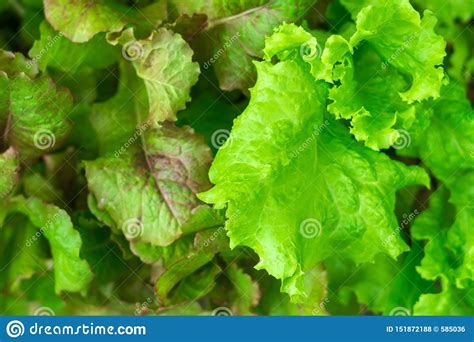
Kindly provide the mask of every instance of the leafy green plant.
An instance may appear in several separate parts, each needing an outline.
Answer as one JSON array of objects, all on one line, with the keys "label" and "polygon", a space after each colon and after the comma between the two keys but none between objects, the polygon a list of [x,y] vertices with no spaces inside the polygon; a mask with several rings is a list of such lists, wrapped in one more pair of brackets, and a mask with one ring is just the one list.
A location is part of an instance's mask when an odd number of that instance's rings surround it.
[{"label": "leafy green plant", "polygon": [[355,0],[141,1],[107,1],[18,0],[0,2],[0,89],[0,251],[0,306],[2,314],[245,315],[474,315],[474,114],[470,101],[474,55],[471,44],[474,6],[462,1]]}]

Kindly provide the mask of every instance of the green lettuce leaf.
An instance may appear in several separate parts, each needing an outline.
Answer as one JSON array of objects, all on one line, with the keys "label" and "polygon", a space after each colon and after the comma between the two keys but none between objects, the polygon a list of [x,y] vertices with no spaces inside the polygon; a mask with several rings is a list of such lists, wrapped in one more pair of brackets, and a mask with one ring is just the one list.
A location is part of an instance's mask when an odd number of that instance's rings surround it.
[{"label": "green lettuce leaf", "polygon": [[453,81],[442,88],[441,97],[437,100],[426,103],[425,114],[420,116],[414,123],[412,128],[408,132],[413,146],[413,150],[398,150],[399,154],[420,157],[437,178],[448,184],[455,180],[457,176],[474,169],[474,159],[471,154],[474,149],[474,142],[472,138],[474,134],[474,112],[469,101],[466,97],[464,88],[458,82]]},{"label": "green lettuce leaf", "polygon": [[[184,250],[180,251],[176,249],[164,257],[164,271],[160,276],[156,284],[156,288],[159,301],[164,306],[168,306],[173,304],[177,304],[183,301],[196,300],[208,293],[215,285],[214,280],[218,274],[222,271],[219,266],[212,261],[217,253],[224,251],[228,249],[228,240],[221,227],[198,232],[192,240],[188,239],[187,246],[181,246]],[[179,283],[174,292],[169,295],[170,291]]]},{"label": "green lettuce leaf", "polygon": [[179,284],[169,297],[171,298],[162,300],[163,305],[170,305],[177,305],[173,303],[185,303],[189,304],[197,301],[210,293],[216,287],[216,279],[221,272],[221,268],[214,263],[210,263],[200,268],[195,272],[190,275],[179,282]]},{"label": "green lettuce leaf", "polygon": [[45,16],[48,21],[55,30],[63,33],[65,37],[76,43],[82,43],[86,42],[99,32],[117,32],[122,30],[125,25],[132,23],[144,25],[146,28],[158,26],[166,16],[166,1],[160,1],[143,8],[129,7],[119,1],[102,0],[91,2],[87,0],[82,0],[71,2],[63,0],[44,0],[44,6]]},{"label": "green lettuce leaf", "polygon": [[[56,32],[45,20],[40,24],[40,39],[35,42],[29,53],[30,57],[37,62],[41,70],[45,71],[48,66],[54,67],[67,72],[74,73],[81,67],[86,66],[94,68],[105,68],[114,64],[117,60],[119,55],[114,47],[106,42],[104,35],[96,35],[89,42],[80,44],[73,43],[60,32]],[[97,55],[97,51],[102,52]]]},{"label": "green lettuce leaf", "polygon": [[343,2],[356,20],[356,31],[348,40],[338,35],[329,37],[320,58],[312,60],[312,71],[316,78],[325,80],[334,85],[329,94],[332,102],[327,109],[338,118],[351,119],[352,131],[357,140],[365,142],[366,146],[376,150],[391,147],[404,148],[403,143],[416,115],[416,107],[412,104],[431,98],[438,99],[443,81],[443,69],[439,66],[443,63],[445,44],[444,39],[433,31],[437,20],[430,11],[425,11],[422,20],[407,0],[401,1],[353,1],[347,0]]},{"label": "green lettuce leaf", "polygon": [[358,302],[361,306],[351,314],[358,315],[369,309],[372,313],[383,313],[387,315],[408,315],[413,313],[413,307],[423,293],[428,292],[433,285],[418,274],[415,267],[423,257],[422,247],[414,241],[409,252],[401,255],[396,261],[383,254],[377,255],[373,263],[365,263],[361,265],[355,265],[352,261],[340,256],[328,259],[324,263],[328,271],[329,285],[329,302],[339,302],[346,306],[350,304],[353,293],[356,297]]},{"label": "green lettuce leaf", "polygon": [[[340,80],[341,84],[330,89],[329,97],[333,102],[328,105],[328,110],[338,118],[351,120],[351,132],[358,141],[364,141],[365,145],[375,150],[396,145],[402,131],[403,123],[410,120],[415,114],[415,108],[403,102],[398,94],[399,90],[405,88],[407,81],[392,67],[380,68],[381,60],[372,50],[362,47],[355,53],[354,57],[347,56],[343,59],[344,69],[338,68],[342,75]],[[339,36],[332,36],[325,45],[330,53],[331,47],[335,46],[337,56],[337,46],[343,38]]]},{"label": "green lettuce leaf", "polygon": [[248,102],[246,97],[240,97],[236,99],[227,95],[222,97],[220,90],[214,86],[214,82],[203,76],[193,89],[191,95],[193,99],[189,104],[186,109],[179,113],[177,124],[179,126],[188,125],[194,128],[196,132],[204,137],[208,145],[215,151],[224,143],[220,141],[220,137],[226,138],[231,129],[233,120],[244,110]]},{"label": "green lettuce leaf", "polygon": [[7,209],[9,213],[18,213],[26,216],[31,224],[38,230],[27,239],[22,249],[28,248],[38,243],[38,239],[43,235],[48,241],[50,246],[53,259],[54,268],[55,288],[57,293],[64,291],[85,293],[89,284],[92,279],[92,274],[89,266],[86,261],[80,259],[80,250],[82,242],[79,233],[74,229],[69,215],[63,210],[55,206],[47,204],[40,200],[35,198],[26,199],[20,196],[10,199],[7,204]]},{"label": "green lettuce leaf", "polygon": [[111,233],[109,229],[101,224],[87,212],[77,212],[73,218],[73,223],[75,228],[79,233],[83,242],[81,249],[80,256],[92,266],[91,270],[94,275],[94,286],[99,287],[112,282],[125,276],[129,276],[130,269],[138,269],[140,264],[137,259],[125,260],[121,257],[121,253],[119,247],[111,239]]},{"label": "green lettuce leaf", "polygon": [[119,35],[109,35],[108,40],[112,45],[121,44],[125,59],[130,60],[135,69],[137,74],[143,81],[148,95],[149,119],[155,123],[167,120],[176,120],[176,112],[185,108],[185,104],[191,99],[189,95],[191,87],[196,83],[199,75],[199,65],[192,61],[193,51],[180,35],[161,27],[158,31],[154,31],[150,37],[144,40],[136,40],[132,29],[127,29]]},{"label": "green lettuce leaf", "polygon": [[72,107],[72,97],[67,89],[58,88],[49,77],[32,78],[38,73],[34,62],[29,61],[19,54],[15,55],[1,50],[0,59],[4,61],[0,66],[0,82],[5,89],[0,96],[0,127],[2,131],[2,145],[11,146],[18,152],[21,160],[30,160],[61,147],[71,130],[71,124],[68,115]]},{"label": "green lettuce leaf", "polygon": [[7,119],[9,123],[5,135],[12,146],[18,150],[23,158],[41,155],[58,148],[63,144],[71,129],[71,123],[67,117],[72,107],[72,99],[70,93],[65,89],[58,89],[49,78],[40,78],[33,80],[23,75],[21,75],[10,81],[10,110]]},{"label": "green lettuce leaf", "polygon": [[468,85],[474,74],[474,48],[471,43],[474,38],[474,33],[472,29],[472,19],[474,16],[474,4],[468,1],[456,0],[448,2],[437,0],[429,0],[425,1],[415,0],[414,3],[421,8],[433,11],[439,20],[439,24],[436,28],[437,32],[445,37],[448,43],[448,47],[453,50],[449,57],[448,74],[459,82]]},{"label": "green lettuce leaf", "polygon": [[120,83],[116,94],[105,102],[94,103],[90,118],[90,122],[97,136],[99,147],[99,155],[103,156],[117,152],[128,142],[127,146],[132,145],[139,140],[141,133],[143,133],[143,128],[148,127],[148,125],[143,126],[146,122],[148,108],[147,107],[147,96],[144,84],[140,80],[136,75],[134,68],[127,63],[121,62],[119,66]]},{"label": "green lettuce leaf", "polygon": [[465,23],[474,15],[474,5],[472,2],[460,0],[455,0],[447,2],[440,0],[413,0],[413,3],[425,9],[432,11],[440,21],[442,25],[453,25],[457,19],[458,19]]},{"label": "green lettuce leaf", "polygon": [[421,296],[426,296],[428,293],[433,292],[435,286],[432,282],[425,279],[417,272],[417,267],[424,256],[423,251],[423,247],[420,242],[412,239],[410,251],[402,256],[396,266],[396,272],[390,282],[384,286],[389,288],[384,306],[384,314],[393,315],[402,315],[408,312],[415,315],[414,306],[419,300]]},{"label": "green lettuce leaf", "polygon": [[10,78],[13,78],[17,76],[21,73],[25,73],[28,77],[33,78],[38,74],[38,68],[36,64],[32,61],[26,58],[23,54],[19,53],[14,53],[4,50],[0,50],[0,75],[6,76]]},{"label": "green lettuce leaf", "polygon": [[407,0],[388,0],[383,4],[368,6],[361,10],[357,16],[357,30],[350,40],[351,46],[356,46],[363,41],[367,43],[384,58],[385,62],[411,78],[411,85],[409,89],[400,93],[401,98],[408,103],[419,101],[429,98],[438,98],[442,83],[443,75],[443,69],[438,67],[442,64],[445,53],[445,42],[442,37],[434,33],[434,27],[437,20],[431,12],[425,11],[422,19]]},{"label": "green lettuce leaf", "polygon": [[[14,293],[25,279],[29,279],[35,274],[47,271],[47,267],[45,262],[46,254],[42,244],[40,242],[33,244],[27,243],[37,232],[37,228],[29,222],[28,218],[18,215],[13,215],[8,217],[2,225],[0,244],[2,251],[2,259],[0,265],[1,274],[0,277],[0,287],[4,293]],[[8,311],[8,301],[3,295],[0,299],[3,310]]]},{"label": "green lettuce leaf", "polygon": [[327,305],[331,302],[328,293],[328,274],[322,265],[318,265],[310,270],[305,277],[305,286],[308,290],[308,295],[306,299],[303,303],[292,303],[289,296],[285,293],[281,293],[279,283],[272,277],[259,275],[259,282],[261,294],[261,298],[256,310],[259,313],[267,315],[290,316],[310,316],[320,316],[328,314]]},{"label": "green lettuce leaf", "polygon": [[245,92],[255,83],[255,69],[252,63],[254,59],[261,59],[265,37],[272,33],[273,28],[284,22],[291,22],[301,20],[316,0],[278,0],[274,1],[262,0],[248,0],[244,1],[228,0],[211,1],[207,0],[192,1],[180,0],[170,0],[170,7],[175,8],[176,13],[192,15],[196,13],[205,13],[208,18],[207,26],[204,30],[199,44],[205,52],[205,60],[203,65],[205,69],[213,67],[216,73],[221,89],[229,91],[239,89]]},{"label": "green lettuce leaf", "polygon": [[474,72],[473,1],[411,0],[0,0],[0,101],[0,314],[12,315],[474,315],[474,242],[473,238],[474,124],[472,76]]},{"label": "green lettuce leaf", "polygon": [[131,241],[145,242],[157,246],[167,246],[183,235],[203,226],[195,227],[192,218],[196,215],[206,215],[207,208],[195,197],[195,193],[201,192],[209,187],[207,172],[211,157],[210,150],[193,132],[189,127],[179,128],[167,125],[159,129],[154,129],[141,133],[143,150],[134,148],[118,150],[116,154],[85,163],[89,189],[96,200],[98,208],[109,216],[113,223],[113,227],[116,232],[121,232]]},{"label": "green lettuce leaf", "polygon": [[472,316],[474,311],[473,309],[474,305],[474,298],[472,294],[472,290],[461,290],[455,287],[451,287],[444,281],[442,281],[443,291],[436,294],[424,294],[416,304],[414,308],[414,314],[428,316],[432,315],[443,316]]},{"label": "green lettuce leaf", "polygon": [[14,187],[18,184],[19,180],[19,169],[20,167],[17,152],[11,148],[0,155],[0,170],[2,170],[2,174],[0,176],[0,200],[4,198],[10,194]]},{"label": "green lettuce leaf", "polygon": [[385,253],[394,258],[409,248],[399,236],[387,243],[382,241],[398,227],[394,213],[395,191],[408,185],[429,183],[424,170],[403,165],[353,142],[346,129],[333,120],[324,119],[326,87],[322,81],[316,81],[311,74],[309,66],[298,53],[288,51],[286,59],[274,64],[270,61],[256,63],[258,77],[248,108],[235,121],[231,135],[218,153],[210,171],[210,178],[214,188],[198,197],[220,209],[227,206],[227,228],[232,248],[242,245],[252,248],[261,258],[257,268],[265,269],[273,276],[282,280],[282,291],[287,292],[296,301],[301,301],[305,294],[303,274],[320,261],[334,254],[334,250],[342,251],[357,263],[373,260],[376,254]]},{"label": "green lettuce leaf", "polygon": [[230,263],[224,272],[232,287],[232,295],[229,296],[232,303],[231,309],[232,313],[242,315],[247,315],[252,312],[252,308],[256,306],[260,299],[260,291],[258,283],[252,279],[252,277],[234,263]]},{"label": "green lettuce leaf", "polygon": [[[441,279],[442,291],[438,294],[423,295],[415,307],[416,314],[436,314],[447,315],[458,314],[470,315],[474,312],[472,304],[473,296],[468,294],[474,286],[474,240],[472,232],[474,213],[473,203],[474,193],[471,185],[474,179],[474,173],[471,171],[459,177],[446,188],[444,186],[440,188],[431,196],[429,209],[416,220],[411,233],[415,239],[427,241],[425,248],[425,255],[420,265],[417,269],[423,278],[430,280]],[[460,298],[456,301],[452,301],[453,298]]]},{"label": "green lettuce leaf", "polygon": [[352,293],[354,293],[359,304],[364,305],[360,308],[351,314],[357,315],[361,314],[366,307],[377,313],[384,311],[390,289],[390,285],[398,271],[398,266],[396,261],[383,254],[379,254],[374,258],[374,262],[357,265],[352,261],[341,256],[328,259],[325,262],[328,273],[330,293],[329,301],[338,301],[345,305],[350,302]]}]

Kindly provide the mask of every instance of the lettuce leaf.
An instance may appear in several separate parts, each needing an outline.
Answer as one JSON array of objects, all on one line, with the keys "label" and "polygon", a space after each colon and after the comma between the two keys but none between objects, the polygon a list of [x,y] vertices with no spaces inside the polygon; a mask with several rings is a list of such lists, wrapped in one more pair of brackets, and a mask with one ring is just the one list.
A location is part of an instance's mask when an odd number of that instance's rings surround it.
[{"label": "lettuce leaf", "polygon": [[313,78],[308,65],[289,41],[289,51],[283,51],[279,45],[280,62],[273,64],[270,60],[256,63],[258,77],[248,108],[236,119],[230,137],[218,152],[210,171],[210,179],[215,186],[209,191],[198,196],[206,202],[214,204],[219,209],[227,206],[226,223],[231,246],[249,246],[261,257],[257,268],[266,270],[273,276],[282,280],[282,291],[287,292],[296,301],[302,301],[305,294],[303,275],[319,261],[341,251],[358,263],[371,261],[377,253],[385,253],[394,258],[409,248],[399,236],[387,244],[383,243],[384,237],[391,234],[397,226],[394,210],[395,192],[409,184],[428,184],[428,177],[422,169],[406,166],[354,143],[345,128],[333,120],[325,119],[325,107],[326,87],[324,83]]},{"label": "lettuce leaf", "polygon": [[438,178],[446,183],[450,183],[456,179],[457,175],[461,175],[474,168],[474,159],[472,155],[474,144],[472,137],[474,133],[474,112],[469,101],[466,97],[464,88],[458,82],[452,82],[441,89],[441,98],[427,103],[423,109],[424,113],[415,121],[412,128],[408,131],[412,144],[412,149],[402,149],[397,151],[402,155],[415,156],[421,158],[434,174]]},{"label": "lettuce leaf", "polygon": [[10,199],[6,204],[7,212],[10,214],[17,213],[25,215],[29,220],[32,226],[36,228],[34,235],[29,236],[21,250],[23,250],[36,245],[38,239],[43,235],[48,241],[50,246],[53,259],[54,267],[55,289],[57,293],[64,291],[85,293],[89,284],[92,279],[92,274],[89,266],[86,261],[80,259],[80,250],[82,242],[79,233],[74,229],[69,215],[63,210],[55,206],[46,203],[36,198],[26,199],[20,196]]},{"label": "lettuce leaf", "polygon": [[356,32],[347,40],[338,34],[328,38],[320,59],[313,60],[313,72],[318,79],[323,79],[334,85],[329,94],[332,102],[327,109],[338,118],[351,120],[352,127],[351,131],[358,141],[364,141],[367,146],[375,150],[392,147],[399,148],[406,136],[406,130],[410,128],[417,113],[414,104],[431,98],[435,99],[440,96],[440,90],[445,78],[442,67],[446,44],[441,36],[437,35],[434,30],[436,19],[430,11],[424,12],[422,19],[407,0],[401,1],[388,0],[383,2],[346,0],[342,3],[347,7],[356,20]]},{"label": "lettuce leaf", "polygon": [[103,32],[118,32],[122,30],[125,25],[132,23],[141,24],[147,27],[158,26],[166,16],[166,2],[161,1],[142,8],[130,7],[126,5],[121,1],[102,0],[91,2],[86,0],[82,0],[71,2],[63,0],[44,0],[45,17],[55,30],[64,34],[67,38],[76,43],[83,43],[88,41],[98,33]]},{"label": "lettuce leaf", "polygon": [[261,0],[248,0],[244,1],[228,0],[211,1],[207,0],[190,1],[182,0],[171,0],[170,5],[178,13],[190,15],[202,13],[206,14],[208,18],[207,25],[201,35],[200,45],[204,46],[204,50],[210,49],[205,55],[204,68],[214,67],[221,89],[228,91],[239,89],[245,92],[255,81],[255,69],[252,63],[254,59],[262,58],[262,52],[265,37],[272,33],[273,28],[284,22],[291,22],[300,20],[316,1],[314,0],[279,0],[275,1]]},{"label": "lettuce leaf", "polygon": [[[74,44],[60,32],[56,32],[45,20],[40,24],[40,39],[36,41],[29,52],[29,56],[37,62],[41,70],[45,71],[48,66],[57,68],[66,72],[74,73],[82,67],[91,67],[99,69],[108,67],[117,62],[118,55],[115,48],[107,43],[103,34],[94,36],[90,41],[80,44]],[[100,56],[95,51],[101,51]]]},{"label": "lettuce leaf", "polygon": [[72,97],[68,90],[63,88],[58,88],[50,78],[44,76],[35,78],[37,71],[36,65],[19,54],[15,55],[5,51],[0,51],[2,63],[0,65],[0,82],[5,90],[0,96],[0,126],[3,138],[1,143],[12,147],[19,153],[19,158],[24,161],[31,161],[37,157],[59,148],[65,141],[71,129],[71,123],[67,117],[72,107]]},{"label": "lettuce leaf", "polygon": [[[152,130],[143,133],[142,150],[132,148],[120,154],[106,157],[85,163],[89,189],[95,198],[99,210],[103,211],[112,219],[114,231],[123,233],[130,241],[144,242],[157,246],[167,246],[184,234],[192,232],[196,227],[186,225],[195,214],[205,215],[206,207],[202,206],[194,194],[206,190],[209,186],[207,175],[207,167],[211,159],[210,150],[201,140],[194,136],[190,128],[179,129],[169,125],[158,130]],[[123,189],[128,189],[124,194]]]},{"label": "lettuce leaf", "polygon": [[193,51],[180,35],[164,28],[157,30],[152,32],[151,36],[144,40],[135,40],[133,29],[128,29],[118,35],[109,34],[108,40],[112,45],[121,44],[124,57],[130,61],[135,69],[138,77],[143,80],[148,95],[149,119],[153,124],[168,120],[176,121],[176,112],[185,108],[185,104],[190,100],[190,89],[197,81],[199,74],[199,65],[192,61]]},{"label": "lettuce leaf", "polygon": [[[461,315],[472,315],[474,311],[472,306],[473,298],[469,293],[474,285],[474,241],[472,233],[474,210],[472,205],[474,197],[471,184],[474,179],[474,173],[471,171],[458,178],[447,187],[442,187],[431,196],[429,209],[420,215],[413,226],[412,233],[414,238],[427,241],[425,248],[425,255],[417,269],[423,278],[430,280],[441,280],[442,291],[436,294],[422,295],[415,307],[416,314]],[[453,301],[454,297],[459,299]]]},{"label": "lettuce leaf", "polygon": [[19,169],[20,167],[17,152],[11,148],[0,155],[0,168],[2,171],[0,178],[0,200],[8,196],[12,191],[14,187],[18,184],[19,180]]},{"label": "lettuce leaf", "polygon": [[473,38],[473,5],[467,1],[413,0],[158,0],[75,0],[0,1],[0,42],[7,50],[28,52],[28,57],[0,49],[0,287],[1,314],[111,315],[408,315],[472,315],[474,279],[473,209],[472,205],[474,113],[472,109]]}]

